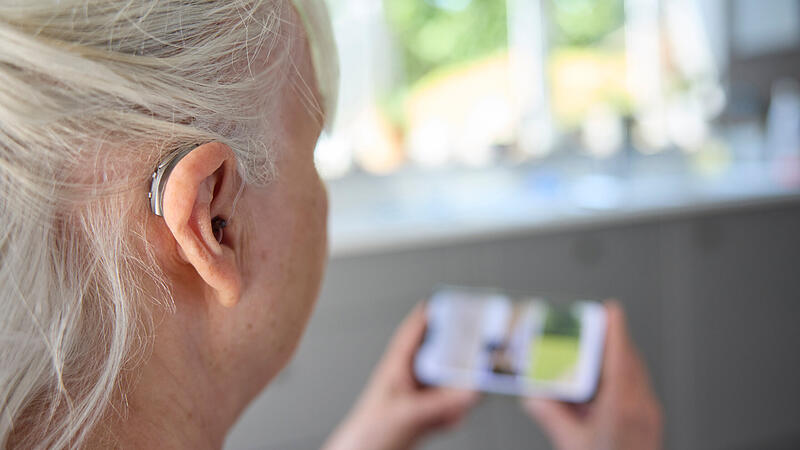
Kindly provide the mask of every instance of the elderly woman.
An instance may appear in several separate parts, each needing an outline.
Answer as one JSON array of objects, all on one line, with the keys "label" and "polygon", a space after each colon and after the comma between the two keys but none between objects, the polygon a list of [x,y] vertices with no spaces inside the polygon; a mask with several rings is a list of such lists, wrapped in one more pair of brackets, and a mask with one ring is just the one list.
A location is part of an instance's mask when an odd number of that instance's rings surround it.
[{"label": "elderly woman", "polygon": [[[335,54],[323,6],[305,1],[267,0],[185,1],[175,0],[0,0],[0,207],[4,221],[0,241],[0,441],[7,448],[119,447],[134,448],[219,448],[239,414],[288,362],[301,336],[317,296],[326,256],[326,193],[313,164],[314,146],[335,99]],[[410,361],[425,327],[422,309],[417,308],[400,328],[357,407],[329,442],[330,448],[406,448],[427,432],[456,423],[476,400],[473,393],[419,387],[410,372]],[[599,438],[615,445],[618,430],[659,431],[657,407],[633,416],[622,394],[604,388],[596,401],[605,418],[578,416],[556,403],[528,404],[559,447],[594,446]],[[628,343],[619,311],[613,306],[607,363],[636,399],[655,406],[645,373]],[[628,428],[595,423],[621,417]]]}]

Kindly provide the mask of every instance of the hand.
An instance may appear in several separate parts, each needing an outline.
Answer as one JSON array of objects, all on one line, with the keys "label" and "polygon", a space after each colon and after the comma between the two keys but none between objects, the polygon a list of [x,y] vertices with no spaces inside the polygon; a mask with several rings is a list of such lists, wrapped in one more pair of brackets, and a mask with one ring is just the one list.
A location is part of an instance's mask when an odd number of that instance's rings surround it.
[{"label": "hand", "polygon": [[644,450],[659,449],[661,445],[662,422],[660,405],[652,390],[646,369],[638,355],[628,334],[623,310],[617,302],[610,302],[606,304],[607,314],[607,336],[600,384],[595,399],[587,405],[571,405],[551,400],[527,399],[523,401],[523,407],[540,425],[548,436],[554,447],[560,450],[580,450],[593,449],[616,450]]},{"label": "hand", "polygon": [[422,437],[435,430],[455,426],[477,400],[479,396],[473,392],[436,388],[426,388],[419,385],[413,374],[413,360],[424,334],[426,323],[425,308],[419,304],[399,327],[355,408],[326,444],[325,450],[356,450],[360,449],[381,450],[407,449],[413,447]]}]

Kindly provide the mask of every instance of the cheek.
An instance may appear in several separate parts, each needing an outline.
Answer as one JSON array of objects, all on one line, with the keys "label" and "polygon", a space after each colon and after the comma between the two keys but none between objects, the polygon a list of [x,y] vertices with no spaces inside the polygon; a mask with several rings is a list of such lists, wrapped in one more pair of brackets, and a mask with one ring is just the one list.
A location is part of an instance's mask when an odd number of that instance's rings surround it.
[{"label": "cheek", "polygon": [[325,241],[327,250],[327,227],[329,211],[329,199],[326,185],[318,178],[318,186],[317,215],[317,219],[320,225],[322,238]]},{"label": "cheek", "polygon": [[287,250],[285,269],[283,276],[285,289],[280,295],[282,305],[276,305],[277,315],[283,317],[286,324],[292,324],[283,330],[281,339],[283,347],[280,353],[285,357],[284,363],[290,358],[305,329],[317,299],[327,257],[327,221],[328,205],[327,194],[323,184],[316,178],[316,182],[307,184],[302,200],[293,205],[295,219],[289,246]]},{"label": "cheek", "polygon": [[315,176],[312,183],[307,185],[305,198],[298,210],[298,224],[303,223],[302,227],[297,228],[303,231],[294,235],[294,245],[296,274],[304,274],[299,281],[312,290],[304,295],[315,297],[317,292],[327,258],[327,235],[328,201],[327,192],[323,183]]},{"label": "cheek", "polygon": [[305,241],[305,249],[307,257],[303,263],[306,267],[300,270],[306,270],[307,276],[306,282],[313,290],[312,294],[315,298],[327,258],[327,232],[328,210],[328,199],[326,187],[315,173],[309,192],[310,194],[304,209],[306,211],[303,221],[309,225],[304,236],[297,236]]},{"label": "cheek", "polygon": [[327,230],[328,200],[325,186],[317,176],[307,170],[287,176],[284,180],[293,180],[290,184],[274,184],[256,192],[248,206],[254,210],[250,258],[247,262],[250,273],[247,291],[247,322],[253,324],[250,333],[252,339],[250,345],[257,343],[260,353],[271,355],[264,370],[273,370],[286,364],[297,346],[316,302],[327,258]]},{"label": "cheek", "polygon": [[291,295],[303,303],[313,302],[318,290],[327,257],[327,234],[328,200],[326,188],[314,171],[313,176],[305,177],[306,182],[301,184],[298,189],[294,189],[295,195],[291,196],[292,200],[289,208],[293,217],[292,226],[283,231],[289,234],[287,241],[291,244],[286,249],[288,260],[287,284],[292,290]]}]

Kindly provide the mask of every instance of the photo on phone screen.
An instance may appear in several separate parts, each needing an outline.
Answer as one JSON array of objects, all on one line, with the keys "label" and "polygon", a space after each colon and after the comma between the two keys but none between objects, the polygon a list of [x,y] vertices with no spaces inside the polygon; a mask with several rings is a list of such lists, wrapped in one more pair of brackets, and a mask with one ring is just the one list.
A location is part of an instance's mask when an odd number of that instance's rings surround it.
[{"label": "photo on phone screen", "polygon": [[415,371],[419,380],[428,384],[471,388],[492,392],[519,395],[542,396],[577,402],[588,401],[594,393],[599,374],[605,331],[605,315],[603,306],[596,302],[582,301],[554,304],[537,297],[525,296],[515,298],[501,293],[459,288],[447,288],[436,292],[427,306],[428,324],[426,335],[415,360]]}]

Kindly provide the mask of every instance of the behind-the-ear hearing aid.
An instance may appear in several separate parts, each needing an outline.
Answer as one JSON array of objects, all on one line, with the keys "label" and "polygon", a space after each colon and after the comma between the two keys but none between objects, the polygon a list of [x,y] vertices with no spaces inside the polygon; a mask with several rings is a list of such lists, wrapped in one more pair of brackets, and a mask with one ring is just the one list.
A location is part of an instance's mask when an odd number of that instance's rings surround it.
[{"label": "behind-the-ear hearing aid", "polygon": [[150,190],[148,194],[151,210],[156,216],[163,216],[163,201],[164,191],[170,174],[179,161],[197,147],[193,145],[179,151],[169,158],[161,163],[153,173]]},{"label": "behind-the-ear hearing aid", "polygon": [[[175,153],[172,157],[161,163],[153,173],[150,190],[148,194],[151,210],[157,216],[163,216],[163,200],[164,192],[169,176],[174,168],[180,161],[183,158],[197,147],[192,145]],[[222,243],[222,231],[227,225],[227,221],[220,217],[215,217],[212,221],[212,231],[216,240]]]}]

